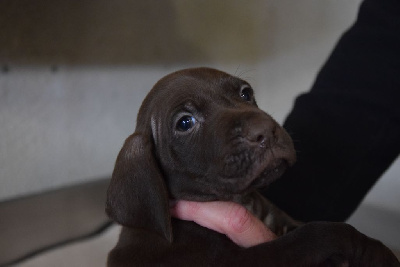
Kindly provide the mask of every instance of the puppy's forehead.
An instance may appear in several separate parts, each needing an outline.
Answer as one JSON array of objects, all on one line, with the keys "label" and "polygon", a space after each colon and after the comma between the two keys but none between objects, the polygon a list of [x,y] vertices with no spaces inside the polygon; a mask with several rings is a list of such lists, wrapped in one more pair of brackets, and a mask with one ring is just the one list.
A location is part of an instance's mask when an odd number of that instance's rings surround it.
[{"label": "puppy's forehead", "polygon": [[237,94],[243,85],[248,83],[238,78],[218,70],[209,68],[194,68],[181,70],[170,74],[164,77],[157,82],[144,100],[138,114],[138,118],[137,129],[153,121],[153,125],[156,121],[160,122],[160,118],[173,113],[176,108],[188,102],[196,104],[207,103],[212,102],[216,103],[218,100],[233,94]]},{"label": "puppy's forehead", "polygon": [[221,71],[209,68],[198,68],[194,69],[187,69],[176,72],[166,76],[159,81],[152,90],[157,91],[157,96],[165,100],[171,98],[166,96],[179,97],[202,97],[219,95],[222,93],[228,93],[231,91],[237,91],[243,84],[247,84],[245,81]]}]

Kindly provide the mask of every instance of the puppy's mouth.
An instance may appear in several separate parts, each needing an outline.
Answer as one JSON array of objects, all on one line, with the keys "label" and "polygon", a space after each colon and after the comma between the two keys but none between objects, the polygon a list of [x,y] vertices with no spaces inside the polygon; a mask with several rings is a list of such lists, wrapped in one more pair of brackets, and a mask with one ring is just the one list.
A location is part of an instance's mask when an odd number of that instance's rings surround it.
[{"label": "puppy's mouth", "polygon": [[281,160],[277,160],[271,167],[270,165],[264,168],[265,169],[262,168],[258,175],[254,176],[256,177],[250,185],[251,188],[260,188],[265,187],[273,182],[283,175],[283,174],[289,166],[289,164],[286,160],[280,159]]},{"label": "puppy's mouth", "polygon": [[225,162],[230,163],[225,165],[224,171],[223,179],[221,179],[221,186],[216,187],[215,194],[219,196],[221,192],[225,192],[222,195],[226,198],[233,194],[242,194],[253,191],[260,188],[266,187],[276,180],[280,178],[287,169],[295,163],[295,155],[290,145],[285,147],[274,147],[267,149],[246,150],[240,153],[234,154],[226,158]]}]

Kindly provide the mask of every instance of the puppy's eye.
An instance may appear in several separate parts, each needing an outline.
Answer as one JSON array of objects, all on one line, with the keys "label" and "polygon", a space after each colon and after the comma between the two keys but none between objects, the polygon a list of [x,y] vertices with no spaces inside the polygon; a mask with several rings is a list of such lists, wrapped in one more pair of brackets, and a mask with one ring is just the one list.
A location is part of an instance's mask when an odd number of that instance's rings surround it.
[{"label": "puppy's eye", "polygon": [[179,119],[176,126],[177,130],[182,131],[187,131],[192,128],[195,124],[196,123],[196,119],[192,116],[186,115]]},{"label": "puppy's eye", "polygon": [[246,101],[251,101],[252,97],[252,89],[248,87],[244,87],[241,91],[240,93],[240,97]]}]

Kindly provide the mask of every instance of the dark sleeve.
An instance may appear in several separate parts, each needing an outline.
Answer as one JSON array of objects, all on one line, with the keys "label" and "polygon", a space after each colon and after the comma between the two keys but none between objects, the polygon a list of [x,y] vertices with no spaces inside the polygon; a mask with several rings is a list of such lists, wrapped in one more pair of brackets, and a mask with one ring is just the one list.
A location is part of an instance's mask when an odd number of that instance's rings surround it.
[{"label": "dark sleeve", "polygon": [[293,109],[287,118],[284,126],[293,138],[298,157],[297,163],[280,179],[263,192],[265,196],[295,218],[304,221],[318,220],[345,221],[357,207],[369,190],[396,158],[400,150],[400,0],[366,0],[362,4],[355,24],[342,36],[331,55],[319,73],[311,90],[297,98]]}]

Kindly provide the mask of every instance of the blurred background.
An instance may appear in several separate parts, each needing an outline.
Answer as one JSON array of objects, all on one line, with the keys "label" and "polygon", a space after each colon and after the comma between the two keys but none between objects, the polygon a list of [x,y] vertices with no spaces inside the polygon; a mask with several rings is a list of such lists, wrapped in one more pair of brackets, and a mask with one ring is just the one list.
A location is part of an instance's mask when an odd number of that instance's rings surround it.
[{"label": "blurred background", "polygon": [[[105,191],[117,155],[125,138],[133,132],[137,113],[142,100],[157,80],[169,73],[181,68],[204,66],[213,67],[238,76],[250,82],[255,89],[258,105],[281,123],[289,112],[296,96],[310,88],[319,69],[326,60],[339,37],[355,20],[361,0],[317,0],[187,1],[183,0],[107,1],[2,0],[0,5],[0,240],[0,265],[21,259],[15,266],[104,266],[107,253],[117,243],[118,227],[109,225],[103,213]],[[398,159],[369,194],[349,221],[361,231],[382,241],[393,249],[400,251],[400,163]],[[57,236],[57,229],[64,232]],[[75,237],[68,239],[69,232]]]}]

